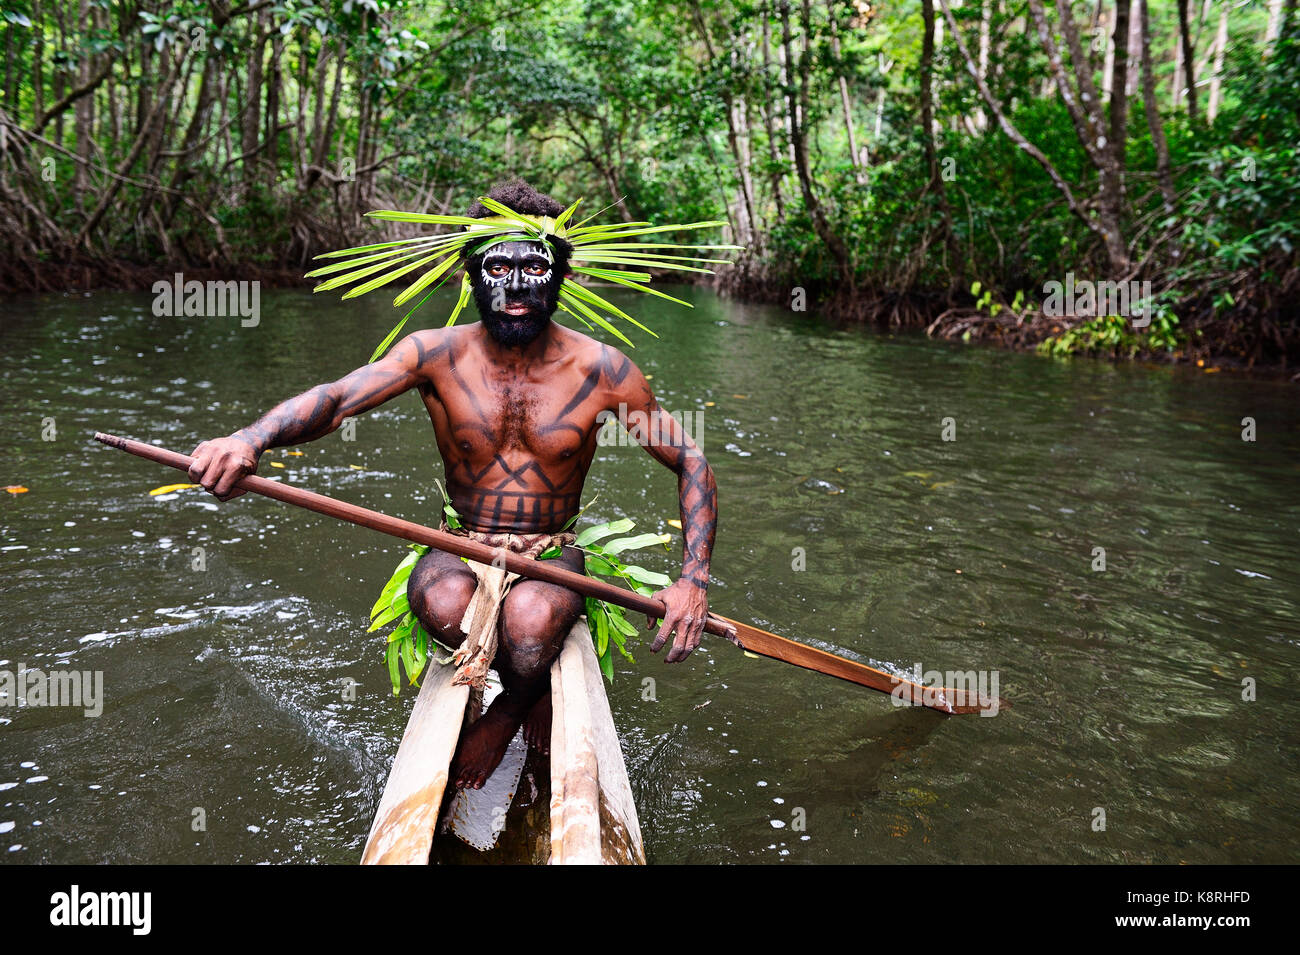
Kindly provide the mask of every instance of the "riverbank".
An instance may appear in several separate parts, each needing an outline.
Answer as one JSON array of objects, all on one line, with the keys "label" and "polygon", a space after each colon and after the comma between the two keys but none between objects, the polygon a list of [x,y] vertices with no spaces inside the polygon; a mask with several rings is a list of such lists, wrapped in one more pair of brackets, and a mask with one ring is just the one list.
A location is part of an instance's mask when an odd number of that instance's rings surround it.
[{"label": "riverbank", "polygon": [[[938,340],[1044,354],[1051,357],[1081,357],[1187,366],[1212,374],[1226,371],[1300,383],[1300,309],[1293,304],[1285,317],[1261,317],[1259,313],[1216,313],[1206,295],[1192,296],[1138,331],[1125,319],[1048,315],[1041,306],[994,300],[993,295],[955,294],[945,291],[914,291],[904,294],[857,290],[816,298],[816,290],[797,289],[798,301],[788,285],[750,279],[737,282],[722,275],[708,285],[741,302],[775,304],[820,313],[836,327],[863,327],[883,331],[914,331]],[[0,294],[103,291],[151,291],[155,283],[182,272],[187,281],[256,281],[266,288],[307,288],[315,284],[295,268],[251,262],[233,266],[196,263],[144,263],[123,258],[81,256],[58,261],[6,261],[0,264]],[[1271,293],[1272,301],[1300,301],[1300,288]],[[1188,321],[1169,321],[1168,314],[1194,316]],[[1300,286],[1300,273],[1293,274],[1291,284]]]},{"label": "riverbank", "polygon": [[235,266],[198,263],[144,263],[120,257],[78,256],[58,260],[12,259],[0,260],[0,294],[103,291],[150,291],[156,282],[171,279],[178,271],[190,279],[201,281],[256,281],[269,288],[305,287],[314,284],[304,278],[301,270],[250,262]]},{"label": "riverbank", "polygon": [[1054,357],[1083,357],[1187,366],[1213,373],[1231,371],[1300,383],[1300,269],[1291,268],[1280,284],[1265,284],[1248,275],[1234,276],[1238,308],[1222,310],[1220,297],[1206,287],[1180,297],[1159,294],[1151,315],[1125,319],[1115,315],[1093,316],[1080,309],[1074,314],[1057,314],[1048,292],[1041,303],[1019,293],[1009,301],[976,283],[968,290],[914,290],[907,293],[855,289],[818,296],[818,290],[750,277],[716,282],[720,290],[739,300],[794,307],[802,296],[808,310],[817,311],[838,327],[868,327],[883,331],[915,331],[937,340],[984,345]]}]

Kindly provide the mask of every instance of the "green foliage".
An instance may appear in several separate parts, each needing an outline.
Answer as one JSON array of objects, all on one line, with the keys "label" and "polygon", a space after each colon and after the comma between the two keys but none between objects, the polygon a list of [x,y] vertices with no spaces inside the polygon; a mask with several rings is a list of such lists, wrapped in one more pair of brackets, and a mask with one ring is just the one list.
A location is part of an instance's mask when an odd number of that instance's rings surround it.
[{"label": "green foliage", "polygon": [[[605,577],[646,596],[653,594],[655,589],[670,586],[671,580],[666,575],[650,571],[640,566],[624,564],[620,557],[623,552],[668,543],[671,535],[650,533],[627,537],[619,537],[600,543],[607,538],[632,530],[635,524],[627,518],[585,528],[574,543],[586,553],[585,564],[588,575]],[[636,636],[638,630],[627,618],[625,608],[587,596],[586,611],[602,673],[612,683],[613,675],[612,651],[616,650],[630,662],[636,663],[626,646],[626,638]]]},{"label": "green foliage", "polygon": [[[232,267],[247,263],[295,269],[321,249],[411,235],[410,220],[366,221],[364,214],[383,204],[454,213],[494,181],[516,172],[558,197],[588,196],[617,219],[699,223],[727,209],[725,229],[751,244],[733,278],[739,288],[775,294],[796,286],[867,302],[915,298],[947,304],[978,279],[986,289],[1033,289],[1066,272],[1114,279],[1100,238],[1068,205],[1040,164],[1005,133],[979,95],[947,24],[929,65],[934,126],[921,128],[921,21],[919,4],[757,4],[732,0],[588,0],[527,9],[507,19],[482,0],[433,7],[396,0],[278,0],[262,4],[90,0],[91,18],[68,0],[17,0],[3,11],[11,38],[3,112],[46,142],[13,132],[0,238],[39,262],[75,245],[97,255]],[[1260,2],[1232,8],[1223,75],[1199,74],[1200,121],[1171,90],[1178,34],[1173,0],[1151,0],[1151,41],[1159,118],[1168,145],[1172,200],[1156,187],[1157,144],[1148,127],[1140,82],[1129,100],[1121,232],[1142,278],[1177,293],[1184,322],[1201,326],[1263,311],[1277,320],[1300,241],[1300,18],[1294,11],[1271,47],[1263,38],[1270,11]],[[1046,155],[1088,215],[1098,208],[1098,176],[1052,81],[1050,65],[1023,5],[967,4],[951,9],[969,48],[992,37],[986,82],[1010,122]],[[425,237],[378,258],[318,277],[350,287],[402,280],[407,310],[457,271],[431,271],[457,256]],[[634,247],[618,260],[582,262],[594,284],[637,285],[653,262],[689,279],[710,262],[638,257]],[[621,335],[625,318],[571,288],[562,304],[573,320]],[[46,124],[44,114],[102,62],[112,66],[108,80]],[[1199,63],[1212,63],[1217,9],[1192,7]],[[98,190],[117,189],[112,209],[84,241],[71,242]],[[153,91],[166,92],[162,128],[142,131]],[[1068,6],[1099,69],[1104,58],[1077,3]],[[1220,89],[1218,116],[1207,121],[1210,81]],[[828,230],[847,251],[841,264],[821,236]],[[794,162],[796,132],[806,137],[806,166]],[[1059,9],[1047,4],[1049,27],[1060,34]],[[993,292],[980,308],[1012,307]],[[57,176],[40,177],[46,160],[57,163]],[[74,177],[76,155],[92,164]]]},{"label": "green foliage", "polygon": [[1179,327],[1178,318],[1166,304],[1157,303],[1150,306],[1152,311],[1151,323],[1143,329],[1134,329],[1131,320],[1117,315],[1101,316],[1087,320],[1041,342],[1038,347],[1040,353],[1054,357],[1064,357],[1077,354],[1104,354],[1113,357],[1134,357],[1142,353],[1171,352],[1185,344],[1185,336]]},{"label": "green foliage", "polygon": [[398,664],[405,669],[410,685],[417,686],[417,680],[423,671],[434,646],[440,647],[450,654],[451,649],[439,643],[429,635],[410,608],[407,593],[410,574],[418,560],[428,552],[429,546],[412,544],[409,552],[397,566],[371,610],[371,623],[368,633],[392,623],[397,622],[386,641],[385,656],[394,695],[400,693],[401,675]]}]

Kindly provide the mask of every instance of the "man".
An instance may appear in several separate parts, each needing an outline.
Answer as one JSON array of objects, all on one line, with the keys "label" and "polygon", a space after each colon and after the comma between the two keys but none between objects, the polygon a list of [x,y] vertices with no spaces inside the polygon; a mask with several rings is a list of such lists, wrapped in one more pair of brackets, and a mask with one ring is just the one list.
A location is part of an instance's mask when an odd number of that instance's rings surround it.
[{"label": "man", "polygon": [[[651,648],[656,653],[673,637],[666,662],[681,662],[698,646],[708,609],[706,592],[716,525],[716,491],[713,473],[702,453],[676,420],[661,410],[642,372],[620,351],[552,321],[572,248],[553,235],[548,242],[507,241],[472,254],[464,261],[481,323],[419,331],[402,340],[382,359],[282,403],[252,425],[228,437],[201,443],[194,451],[190,477],[224,501],[243,492],[233,488],[267,449],[312,441],[337,429],[345,418],[364,412],[415,388],[429,412],[444,465],[448,492],[465,528],[482,535],[554,535],[576,514],[605,412],[644,412],[648,426],[632,432],[648,453],[678,475],[684,545],[681,577],[656,595],[667,609]],[[504,690],[463,736],[451,774],[456,787],[482,787],[523,723],[529,744],[546,749],[550,724],[549,667],[584,606],[583,597],[567,588],[534,580],[518,580],[502,602],[495,663]],[[467,564],[452,555],[431,549],[411,572],[409,604],[430,634],[446,645],[458,647],[467,636],[460,626],[479,581]],[[564,211],[559,203],[517,180],[494,188],[488,196],[527,216],[556,217]],[[575,573],[583,570],[583,553],[570,545],[556,559]],[[492,214],[476,201],[467,215],[483,219]]]}]

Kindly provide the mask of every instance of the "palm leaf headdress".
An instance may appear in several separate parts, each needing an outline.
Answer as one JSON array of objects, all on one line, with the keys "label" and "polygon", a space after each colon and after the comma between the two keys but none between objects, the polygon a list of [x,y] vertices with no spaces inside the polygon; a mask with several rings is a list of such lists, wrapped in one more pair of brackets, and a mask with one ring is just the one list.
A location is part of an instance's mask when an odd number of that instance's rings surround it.
[{"label": "palm leaf headdress", "polygon": [[[318,292],[359,283],[342,295],[345,300],[363,295],[428,265],[393,301],[400,307],[424,291],[424,296],[375,349],[371,362],[383,354],[425,299],[444,284],[465,259],[504,241],[539,241],[554,253],[549,237],[561,238],[571,246],[570,271],[691,307],[689,303],[649,287],[651,275],[643,269],[712,273],[698,263],[729,264],[730,260],[690,254],[669,254],[668,249],[691,253],[742,250],[736,245],[642,243],[639,238],[647,235],[717,227],[726,223],[713,221],[655,226],[647,222],[589,225],[599,213],[573,224],[581,198],[556,217],[525,216],[486,196],[477,200],[495,215],[484,218],[382,210],[366,213],[370,217],[392,221],[463,227],[458,231],[374,244],[325,253],[315,258],[341,260],[307,273],[308,278],[332,276],[313,289]],[[566,277],[560,288],[559,307],[589,329],[598,326],[630,346],[631,342],[612,322],[621,319],[650,334],[655,333],[596,292]],[[462,278],[459,298],[446,323],[452,326],[469,302],[471,288],[467,272]]]}]

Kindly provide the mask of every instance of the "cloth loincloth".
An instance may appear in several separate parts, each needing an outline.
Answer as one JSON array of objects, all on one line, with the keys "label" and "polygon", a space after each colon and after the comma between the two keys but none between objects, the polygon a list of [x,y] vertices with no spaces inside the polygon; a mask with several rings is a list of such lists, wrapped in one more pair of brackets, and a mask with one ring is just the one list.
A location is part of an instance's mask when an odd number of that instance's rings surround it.
[{"label": "cloth loincloth", "polygon": [[[458,669],[452,681],[453,685],[468,685],[477,692],[482,690],[497,650],[499,635],[499,619],[504,597],[520,575],[509,572],[503,567],[466,560],[466,565],[477,577],[477,586],[459,626],[466,635],[464,642],[454,651],[451,661]],[[573,545],[576,536],[573,532],[523,534],[478,532],[464,528],[450,529],[444,520],[439,530],[533,559],[553,546]]]}]

